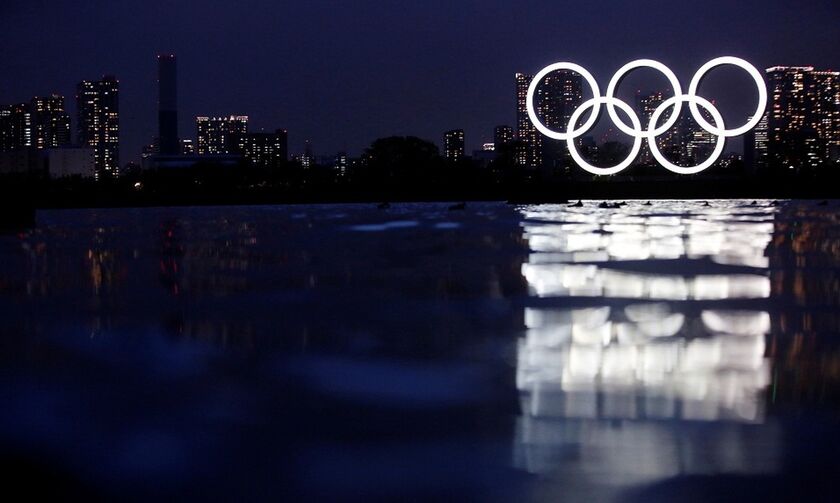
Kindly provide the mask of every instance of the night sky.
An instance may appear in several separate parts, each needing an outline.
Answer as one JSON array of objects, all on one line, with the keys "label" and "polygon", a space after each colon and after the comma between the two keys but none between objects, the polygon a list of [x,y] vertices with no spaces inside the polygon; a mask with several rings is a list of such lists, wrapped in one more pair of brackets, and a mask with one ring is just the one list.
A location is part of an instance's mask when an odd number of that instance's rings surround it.
[{"label": "night sky", "polygon": [[[414,134],[440,143],[443,130],[465,128],[468,152],[491,139],[494,125],[514,123],[514,72],[534,72],[554,61],[569,60],[590,68],[604,91],[612,72],[629,60],[646,56],[671,66],[686,87],[695,69],[712,57],[729,54],[744,57],[760,68],[780,64],[840,68],[839,40],[840,4],[837,0],[780,1],[774,0],[620,1],[382,1],[368,0],[287,2],[272,0],[207,1],[5,0],[0,5],[0,103],[11,103],[54,92],[66,95],[75,121],[74,91],[76,82],[114,73],[121,83],[122,161],[139,160],[140,148],[156,134],[156,53],[175,52],[179,59],[180,136],[194,138],[194,115],[249,114],[252,130],[288,128],[292,154],[301,151],[304,139],[311,139],[318,156],[346,150],[355,155],[377,137],[395,134]],[[727,124],[736,125],[755,105],[749,78],[737,71],[719,70],[702,87],[703,96],[717,99]],[[639,71],[624,82],[621,95],[631,97],[633,88],[666,87],[653,71]]]}]

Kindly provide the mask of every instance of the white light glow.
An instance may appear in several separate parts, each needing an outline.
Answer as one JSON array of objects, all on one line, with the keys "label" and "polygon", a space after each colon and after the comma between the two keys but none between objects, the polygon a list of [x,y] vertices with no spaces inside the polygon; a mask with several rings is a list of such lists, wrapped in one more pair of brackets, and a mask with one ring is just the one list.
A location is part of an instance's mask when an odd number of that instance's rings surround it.
[{"label": "white light glow", "polygon": [[[753,65],[737,57],[726,56],[713,59],[702,66],[692,78],[687,95],[683,93],[677,76],[665,65],[655,60],[639,59],[626,64],[613,75],[608,86],[606,96],[601,96],[597,82],[585,68],[574,63],[561,62],[550,65],[538,72],[529,85],[526,98],[526,107],[529,118],[538,131],[549,138],[566,141],[572,158],[584,170],[596,175],[610,175],[618,173],[630,166],[640,151],[641,141],[646,139],[657,162],[670,171],[681,174],[693,174],[701,172],[715,164],[723,153],[725,138],[742,135],[756,126],[763,116],[767,105],[767,89],[761,74]],[[711,102],[696,94],[701,81],[710,70],[723,65],[733,65],[743,69],[754,79],[758,92],[758,102],[756,110],[749,121],[739,128],[726,129],[721,114]],[[594,97],[584,102],[572,115],[565,132],[555,131],[545,126],[537,116],[534,99],[538,85],[549,73],[565,69],[580,74],[587,82]],[[714,151],[708,159],[696,166],[686,167],[677,166],[666,159],[658,149],[656,138],[671,129],[678,120],[683,102],[688,102],[693,118],[701,128],[718,137]],[[629,156],[616,166],[604,168],[591,165],[578,153],[574,140],[582,136],[592,129],[597,121],[602,103],[606,105],[610,117],[619,130],[635,139]],[[674,96],[666,100],[655,110],[647,127],[643,127],[637,115],[629,105],[615,97],[615,91],[622,79],[628,72],[641,67],[651,68],[664,74],[674,90]],[[657,129],[656,125],[664,112],[673,107],[671,117]],[[632,128],[623,121],[616,111],[617,106],[631,118]],[[583,125],[576,129],[577,122],[585,111],[591,108],[592,112]],[[711,115],[715,124],[710,124],[701,114],[698,106],[705,108]]]}]

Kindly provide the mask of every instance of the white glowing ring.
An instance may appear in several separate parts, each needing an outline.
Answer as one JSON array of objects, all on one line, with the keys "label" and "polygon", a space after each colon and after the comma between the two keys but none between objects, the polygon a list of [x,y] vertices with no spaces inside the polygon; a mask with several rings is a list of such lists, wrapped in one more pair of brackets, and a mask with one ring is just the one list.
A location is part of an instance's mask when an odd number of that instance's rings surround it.
[{"label": "white glowing ring", "polygon": [[[586,101],[577,108],[570,118],[568,126],[569,133],[567,135],[567,146],[571,155],[574,160],[580,167],[589,172],[596,175],[611,175],[619,172],[630,166],[637,156],[641,147],[643,136],[639,134],[632,135],[634,139],[634,143],[630,153],[626,159],[617,165],[609,168],[602,168],[591,165],[579,154],[574,143],[573,129],[581,116],[587,109],[605,104],[609,106],[617,106],[630,116],[635,131],[641,131],[641,125],[639,119],[630,106],[623,101],[613,97],[600,97],[596,95],[596,97]],[[593,110],[592,116],[598,118],[594,110]]]},{"label": "white glowing ring", "polygon": [[[609,83],[606,93],[606,98],[614,98],[616,89],[625,75],[629,72],[637,68],[646,67],[659,71],[667,78],[673,90],[674,95],[678,96],[682,94],[681,84],[675,74],[665,65],[657,61],[649,59],[639,59],[626,64],[617,71],[612,78]],[[613,102],[606,102],[607,110],[611,119],[618,128],[620,130],[626,134],[634,137],[640,135],[646,138],[653,138],[663,134],[673,127],[677,123],[683,105],[679,101],[671,116],[665,124],[653,131],[648,130],[630,129],[616,112]]]},{"label": "white glowing ring", "polygon": [[[659,164],[671,171],[680,174],[694,174],[702,171],[713,165],[719,158],[723,151],[725,144],[725,136],[721,135],[717,135],[717,142],[715,148],[711,156],[705,161],[694,167],[683,167],[673,164],[664,157],[660,151],[655,138],[651,138],[648,143],[652,154]],[[666,109],[672,106],[676,106],[677,102],[687,101],[691,107],[695,107],[699,105],[709,111],[716,125],[716,129],[720,129],[724,124],[723,118],[718,110],[707,100],[701,97],[689,94],[672,97],[664,101],[654,112],[651,118],[648,130],[653,131],[659,118]]]},{"label": "white glowing ring", "polygon": [[[680,84],[673,72],[664,65],[654,60],[642,59],[631,62],[619,69],[610,81],[606,96],[601,97],[597,83],[589,72],[579,65],[567,62],[556,63],[541,70],[530,83],[527,94],[526,105],[529,118],[538,131],[550,138],[566,141],[574,161],[585,170],[596,175],[606,175],[618,173],[630,165],[640,150],[642,140],[647,139],[654,158],[663,166],[673,172],[683,174],[693,174],[705,170],[716,162],[722,153],[726,138],[741,135],[754,128],[763,117],[767,104],[767,89],[762,76],[756,68],[744,60],[736,57],[719,57],[708,62],[695,73],[690,84],[688,94],[682,94]],[[711,102],[697,95],[698,88],[706,73],[719,66],[728,64],[734,65],[743,69],[753,77],[757,86],[759,97],[756,112],[744,126],[731,130],[725,129],[722,115]],[[549,73],[558,70],[570,70],[584,77],[593,93],[593,98],[585,102],[573,113],[565,133],[554,131],[544,126],[536,115],[533,101],[537,86]],[[673,164],[662,155],[656,142],[656,138],[674,126],[679,119],[682,102],[687,102],[693,117],[700,127],[709,133],[718,137],[716,146],[710,158],[695,167],[682,167]],[[601,104],[606,104],[610,116],[620,130],[634,138],[634,144],[629,157],[616,166],[609,168],[598,168],[587,163],[578,153],[574,141],[592,128],[598,119]],[[674,89],[675,96],[666,100],[656,109],[646,130],[642,129],[638,117],[629,105],[614,96],[615,90],[626,73],[638,67],[649,67],[659,71],[667,77]],[[634,127],[632,129],[625,124],[615,110],[616,105],[628,114]],[[655,127],[659,119],[669,107],[675,107],[672,115],[660,128]],[[574,129],[583,112],[593,107],[592,116],[578,129]],[[716,125],[711,124],[701,115],[698,105],[708,110]]]},{"label": "white glowing ring", "polygon": [[716,67],[729,64],[743,69],[753,78],[758,89],[759,96],[758,105],[752,119],[743,126],[739,128],[731,130],[716,127],[708,123],[699,111],[696,103],[689,101],[690,110],[694,119],[703,129],[717,136],[730,137],[739,136],[754,128],[762,118],[767,104],[767,92],[766,85],[760,72],[751,64],[740,58],[727,56],[713,59],[702,66],[696,73],[690,83],[688,95],[697,97],[697,90],[706,73]]},{"label": "white glowing ring", "polygon": [[564,133],[554,131],[544,126],[536,114],[533,101],[537,86],[550,72],[561,70],[569,70],[579,74],[586,80],[595,98],[600,96],[600,91],[597,83],[594,78],[586,69],[579,65],[567,62],[560,62],[548,66],[541,70],[532,80],[527,91],[526,104],[527,112],[530,119],[533,124],[539,132],[548,137],[558,140],[566,140],[580,136],[593,127],[598,118],[599,109],[595,109],[584,125],[578,131],[568,130]]}]

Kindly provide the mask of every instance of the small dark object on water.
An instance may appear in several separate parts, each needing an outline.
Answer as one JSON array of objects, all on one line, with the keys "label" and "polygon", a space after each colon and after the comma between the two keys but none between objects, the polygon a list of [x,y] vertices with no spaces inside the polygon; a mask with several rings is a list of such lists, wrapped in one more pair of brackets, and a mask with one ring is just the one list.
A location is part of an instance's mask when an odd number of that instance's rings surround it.
[{"label": "small dark object on water", "polygon": [[706,207],[710,206],[710,203],[707,201],[702,201],[703,206],[707,206]]},{"label": "small dark object on water", "polygon": [[447,209],[450,211],[464,210],[466,207],[466,202],[462,202],[457,204],[452,205]]},{"label": "small dark object on water", "polygon": [[756,200],[753,200],[751,204],[752,206],[756,206],[758,204]]},{"label": "small dark object on water", "polygon": [[383,202],[377,205],[378,210],[379,209],[387,209],[391,206],[389,202]]},{"label": "small dark object on water", "polygon": [[780,204],[779,201],[775,200],[774,200],[769,204],[772,206],[778,206]]},{"label": "small dark object on water", "polygon": [[570,205],[572,207],[583,207],[583,205],[582,200],[578,200],[578,202]]},{"label": "small dark object on water", "polygon": [[611,203],[604,201],[599,204],[599,208],[608,209],[617,209],[621,207],[623,203]]},{"label": "small dark object on water", "polygon": [[819,201],[818,206],[826,206],[828,205],[828,201],[826,200],[824,200],[820,202]]},{"label": "small dark object on water", "polygon": [[648,206],[652,206],[652,205],[651,201],[648,201],[643,205]]}]

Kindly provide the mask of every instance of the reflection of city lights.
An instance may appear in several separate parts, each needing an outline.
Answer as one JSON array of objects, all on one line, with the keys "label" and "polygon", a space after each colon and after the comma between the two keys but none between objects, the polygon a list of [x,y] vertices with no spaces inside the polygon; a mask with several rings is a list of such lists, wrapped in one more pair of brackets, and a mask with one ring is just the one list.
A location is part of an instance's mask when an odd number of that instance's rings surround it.
[{"label": "reflection of city lights", "polygon": [[[761,271],[752,271],[767,261],[763,254],[772,233],[772,224],[760,218],[711,208],[702,219],[695,215],[617,214],[577,213],[571,209],[550,207],[526,210],[525,231],[532,253],[521,270],[534,295],[542,297],[572,297],[636,302],[617,308],[605,305],[582,308],[527,308],[525,314],[526,334],[519,346],[517,381],[528,414],[537,417],[598,418],[677,418],[697,420],[761,421],[762,415],[761,394],[769,381],[764,338],[771,326],[767,311],[731,311],[723,309],[684,310],[684,305],[668,302],[721,301],[732,299],[764,299],[770,296],[770,279]],[[637,268],[660,259],[660,267]],[[701,259],[703,275],[691,263]]]}]

